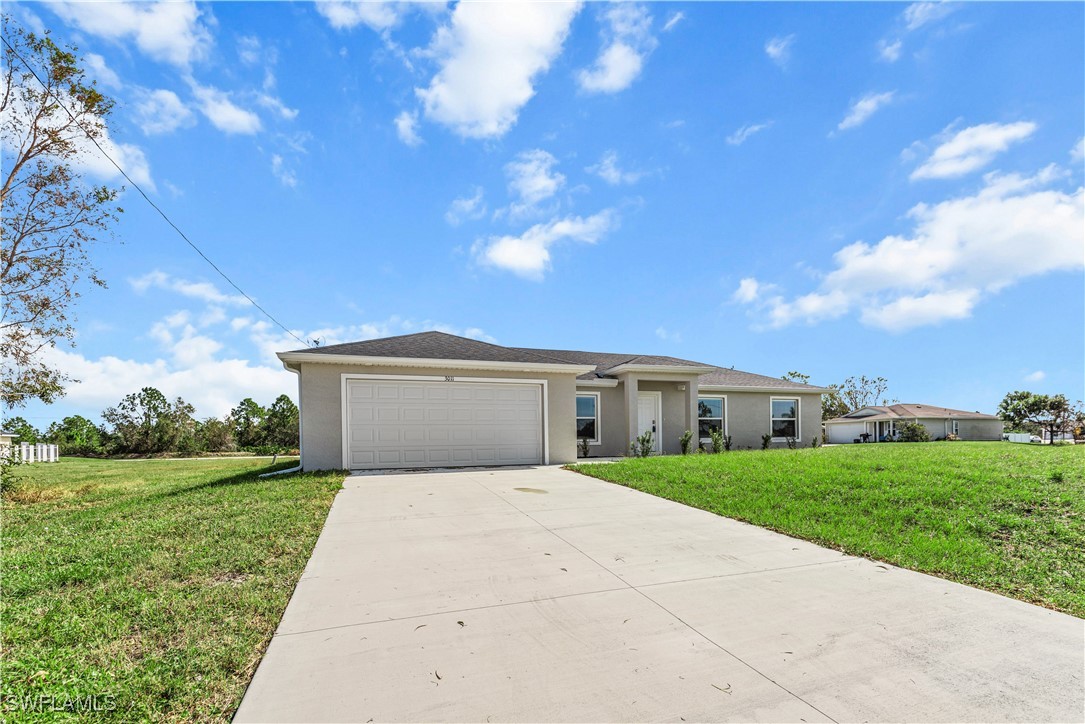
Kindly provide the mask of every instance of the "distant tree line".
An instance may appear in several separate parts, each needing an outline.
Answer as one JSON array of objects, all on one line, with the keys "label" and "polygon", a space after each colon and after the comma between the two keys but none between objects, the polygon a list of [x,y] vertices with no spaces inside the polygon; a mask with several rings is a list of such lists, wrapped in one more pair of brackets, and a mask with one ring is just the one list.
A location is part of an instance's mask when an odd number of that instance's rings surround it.
[{"label": "distant tree line", "polygon": [[299,448],[299,410],[289,397],[281,395],[267,408],[246,397],[223,418],[209,417],[199,420],[194,417],[195,408],[179,397],[171,401],[160,391],[152,387],[146,387],[137,393],[129,394],[116,405],[101,412],[102,424],[98,425],[83,416],[73,415],[51,424],[42,432],[19,416],[3,421],[4,431],[16,434],[16,442],[44,442],[58,444],[62,455],[81,455],[88,456],[134,454],[222,452],[246,451],[261,454],[284,453]]}]

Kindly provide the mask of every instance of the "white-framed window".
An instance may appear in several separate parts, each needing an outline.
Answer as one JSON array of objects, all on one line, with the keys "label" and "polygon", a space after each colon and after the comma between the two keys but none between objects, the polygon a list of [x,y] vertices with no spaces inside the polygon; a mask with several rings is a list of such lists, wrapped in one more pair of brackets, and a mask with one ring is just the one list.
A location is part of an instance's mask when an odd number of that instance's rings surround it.
[{"label": "white-framed window", "polygon": [[577,392],[576,397],[576,431],[578,439],[587,439],[590,444],[600,444],[600,394],[596,392]]},{"label": "white-framed window", "polygon": [[710,442],[712,430],[720,430],[725,436],[727,432],[726,418],[727,413],[725,396],[715,396],[711,397],[698,397],[698,436],[701,443]]},{"label": "white-framed window", "polygon": [[959,421],[955,419],[951,421],[951,434],[959,436]]},{"label": "white-framed window", "polygon": [[796,398],[781,398],[774,397],[770,399],[771,411],[771,432],[773,440],[782,441],[789,438],[800,439],[801,434],[800,425],[800,400]]}]

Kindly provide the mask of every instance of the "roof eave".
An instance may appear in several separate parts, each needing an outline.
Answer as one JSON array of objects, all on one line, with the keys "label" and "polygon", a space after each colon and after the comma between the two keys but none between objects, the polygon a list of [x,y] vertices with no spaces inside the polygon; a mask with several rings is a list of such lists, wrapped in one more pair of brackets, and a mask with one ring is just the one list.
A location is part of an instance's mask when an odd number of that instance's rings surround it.
[{"label": "roof eave", "polygon": [[503,371],[539,372],[580,375],[595,371],[595,366],[563,363],[531,362],[519,362],[401,357],[388,357],[302,352],[281,352],[276,355],[284,363],[312,363],[369,366],[434,368]]},{"label": "roof eave", "polygon": [[678,365],[650,365],[623,364],[601,371],[601,374],[612,375],[618,375],[626,373],[648,374],[652,373],[669,374],[688,374],[698,376],[715,371],[716,367],[706,366]]},{"label": "roof eave", "polygon": [[816,387],[780,387],[736,385],[722,385],[702,384],[697,388],[702,391],[717,392],[735,391],[736,392],[763,392],[799,394],[824,394],[829,392],[830,390],[826,388]]}]

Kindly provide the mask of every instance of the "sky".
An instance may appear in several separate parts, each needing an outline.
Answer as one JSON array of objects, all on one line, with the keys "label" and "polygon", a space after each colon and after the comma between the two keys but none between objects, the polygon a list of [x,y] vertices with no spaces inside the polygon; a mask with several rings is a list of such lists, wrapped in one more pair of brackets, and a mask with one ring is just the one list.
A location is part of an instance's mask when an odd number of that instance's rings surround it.
[{"label": "sky", "polygon": [[[436,329],[506,345],[668,355],[774,376],[796,369],[822,385],[859,375],[886,377],[891,399],[993,413],[1006,392],[1021,389],[1085,398],[1085,161],[1085,5],[1078,3],[351,3],[18,3],[5,6],[23,25],[79,47],[89,75],[115,100],[108,147],[133,178],[219,267],[297,337],[327,344]],[[76,346],[53,349],[48,358],[77,380],[62,400],[17,411],[39,427],[72,413],[91,417],[146,385],[192,402],[199,416],[223,415],[244,396],[266,405],[282,392],[296,398],[296,377],[284,371],[273,353],[303,346],[231,288],[129,187],[114,237],[91,251],[109,289],[86,289],[78,304]],[[104,159],[88,158],[80,168],[91,180],[120,181]]]}]

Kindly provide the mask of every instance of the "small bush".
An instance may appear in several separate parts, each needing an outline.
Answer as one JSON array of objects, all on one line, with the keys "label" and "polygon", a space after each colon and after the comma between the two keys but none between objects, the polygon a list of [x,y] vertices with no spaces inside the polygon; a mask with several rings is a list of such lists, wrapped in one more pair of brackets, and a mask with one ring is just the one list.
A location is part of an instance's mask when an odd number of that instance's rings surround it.
[{"label": "small bush", "polygon": [[951,433],[944,438],[947,441],[960,441],[961,438],[958,435]]},{"label": "small bush", "polygon": [[812,439],[811,444],[811,448],[817,448],[821,446],[822,442],[820,436],[816,435]]},{"label": "small bush", "polygon": [[583,458],[589,457],[590,449],[590,442],[589,438],[584,437],[578,439],[578,448],[579,456]]},{"label": "small bush", "polygon": [[769,448],[772,441],[772,435],[769,433],[764,433],[761,438],[761,449],[766,450]]},{"label": "small bush", "polygon": [[631,441],[630,447],[632,456],[646,458],[651,455],[654,437],[652,431],[646,431],[640,436]]},{"label": "small bush", "polygon": [[786,439],[787,448],[792,450],[796,449],[798,443],[797,438],[788,436]]},{"label": "small bush", "polygon": [[926,428],[921,424],[914,422],[906,422],[899,426],[897,432],[897,440],[901,442],[930,442],[930,436]]},{"label": "small bush", "polygon": [[723,438],[724,450],[729,452],[732,448],[732,435],[728,435]]},{"label": "small bush", "polygon": [[693,434],[690,430],[686,430],[680,438],[681,455],[686,455],[690,454],[692,442]]},{"label": "small bush", "polygon": [[709,433],[713,449],[712,453],[720,453],[724,451],[724,436],[722,430],[712,429]]}]

